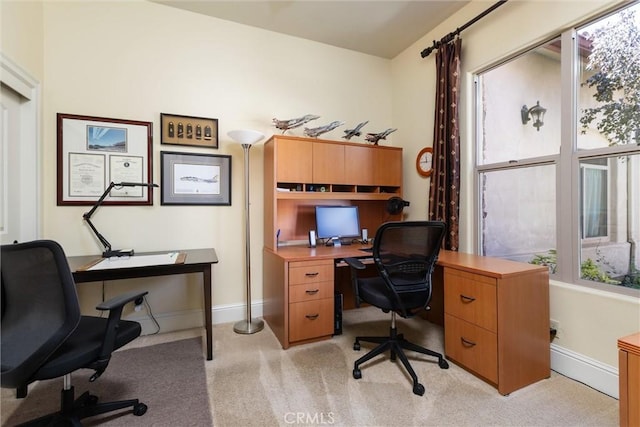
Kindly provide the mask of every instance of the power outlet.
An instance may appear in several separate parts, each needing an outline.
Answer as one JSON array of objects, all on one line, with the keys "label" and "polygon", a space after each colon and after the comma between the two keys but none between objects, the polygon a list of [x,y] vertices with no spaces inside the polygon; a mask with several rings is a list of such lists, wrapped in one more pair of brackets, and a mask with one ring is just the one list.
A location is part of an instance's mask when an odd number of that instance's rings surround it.
[{"label": "power outlet", "polygon": [[550,319],[550,329],[553,331],[555,331],[553,338],[559,338],[560,332],[560,323],[559,321],[554,319]]}]

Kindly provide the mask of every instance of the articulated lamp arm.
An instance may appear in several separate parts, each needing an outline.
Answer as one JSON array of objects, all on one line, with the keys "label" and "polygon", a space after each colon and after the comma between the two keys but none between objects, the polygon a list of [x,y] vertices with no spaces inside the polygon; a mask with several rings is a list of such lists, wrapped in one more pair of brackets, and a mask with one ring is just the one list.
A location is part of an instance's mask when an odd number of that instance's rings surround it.
[{"label": "articulated lamp arm", "polygon": [[148,183],[141,183],[123,182],[117,183],[111,182],[107,188],[91,209],[87,212],[83,214],[83,218],[87,223],[104,248],[103,257],[124,256],[130,256],[134,254],[133,249],[127,250],[112,250],[112,247],[108,240],[97,230],[90,220],[92,216],[110,192],[115,187],[134,187],[138,186],[145,187],[158,187],[158,184]]}]

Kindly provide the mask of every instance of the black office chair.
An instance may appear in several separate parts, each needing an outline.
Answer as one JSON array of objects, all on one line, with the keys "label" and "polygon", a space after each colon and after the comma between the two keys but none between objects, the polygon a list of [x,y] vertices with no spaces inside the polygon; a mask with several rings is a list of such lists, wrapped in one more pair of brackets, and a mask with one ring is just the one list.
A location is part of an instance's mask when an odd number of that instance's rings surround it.
[{"label": "black office chair", "polygon": [[120,319],[124,305],[133,301],[141,302],[147,291],[131,292],[99,304],[96,309],[109,312],[108,318],[81,315],[75,284],[62,247],[49,239],[30,242],[1,246],[1,288],[2,292],[1,311],[1,387],[6,388],[16,388],[18,397],[26,397],[28,385],[35,381],[64,377],[64,385],[61,394],[61,411],[30,421],[29,425],[59,425],[63,424],[80,425],[80,419],[124,408],[131,407],[134,415],[141,416],[146,412],[147,406],[136,399],[116,402],[98,403],[98,397],[86,392],[74,401],[74,388],[71,384],[71,373],[82,368],[95,370],[89,381],[94,381],[105,371],[113,351],[130,342],[141,334],[140,323]]},{"label": "black office chair", "polygon": [[373,258],[380,276],[365,278],[358,277],[357,271],[366,268],[357,258],[344,259],[351,267],[353,286],[357,308],[362,301],[391,313],[390,336],[378,337],[356,337],[353,348],[359,352],[361,341],[379,344],[354,363],[353,376],[356,380],[362,377],[360,365],[389,349],[392,362],[398,356],[413,380],[413,393],[422,396],[426,388],[420,383],[404,352],[405,349],[437,357],[439,368],[446,369],[450,366],[441,354],[409,342],[396,330],[396,313],[404,318],[411,318],[423,310],[427,310],[432,291],[431,277],[445,232],[446,227],[443,222],[428,221],[385,222],[377,231],[373,245]]}]

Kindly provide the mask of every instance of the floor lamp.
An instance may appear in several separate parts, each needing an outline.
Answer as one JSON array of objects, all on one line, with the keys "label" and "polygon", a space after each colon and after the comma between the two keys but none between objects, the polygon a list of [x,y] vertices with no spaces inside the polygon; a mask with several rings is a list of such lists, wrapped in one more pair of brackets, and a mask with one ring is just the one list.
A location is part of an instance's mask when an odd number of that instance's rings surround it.
[{"label": "floor lamp", "polygon": [[261,331],[264,327],[264,322],[261,320],[253,320],[251,314],[251,306],[252,302],[251,295],[250,241],[249,179],[249,150],[252,145],[264,138],[264,134],[254,130],[234,130],[228,132],[228,136],[237,142],[241,144],[244,152],[245,209],[245,270],[246,292],[246,319],[235,324],[234,331],[241,334],[252,334]]}]

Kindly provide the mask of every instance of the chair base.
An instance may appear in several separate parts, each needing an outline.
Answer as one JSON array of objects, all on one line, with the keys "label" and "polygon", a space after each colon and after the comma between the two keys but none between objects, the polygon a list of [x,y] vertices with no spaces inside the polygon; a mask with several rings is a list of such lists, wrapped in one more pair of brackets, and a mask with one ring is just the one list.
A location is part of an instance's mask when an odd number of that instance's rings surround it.
[{"label": "chair base", "polygon": [[438,364],[441,369],[449,369],[449,364],[441,354],[410,342],[405,339],[402,334],[397,334],[397,328],[391,326],[389,336],[383,337],[356,337],[353,348],[358,352],[360,349],[360,341],[375,343],[380,344],[354,362],[353,377],[356,379],[360,379],[362,375],[359,366],[385,351],[390,350],[390,360],[395,361],[398,356],[405,368],[413,380],[413,393],[420,396],[424,394],[425,390],[424,386],[418,382],[417,376],[404,352],[405,349],[438,358]]},{"label": "chair base", "polygon": [[141,416],[145,414],[148,407],[137,399],[110,402],[98,403],[98,397],[91,394],[87,391],[74,400],[74,388],[72,385],[70,388],[61,390],[61,411],[43,416],[20,425],[23,426],[57,426],[62,425],[81,426],[80,420],[84,418],[90,417],[126,408],[131,407],[134,415]]}]

